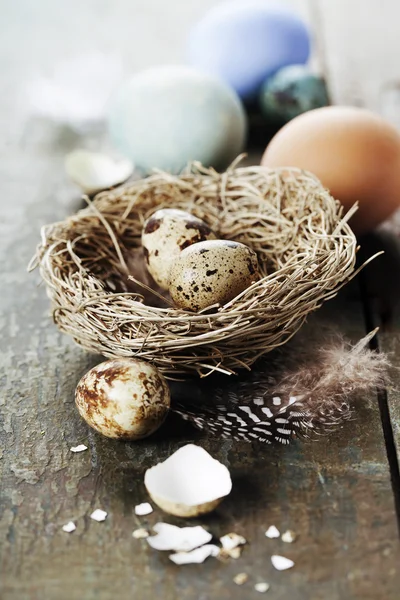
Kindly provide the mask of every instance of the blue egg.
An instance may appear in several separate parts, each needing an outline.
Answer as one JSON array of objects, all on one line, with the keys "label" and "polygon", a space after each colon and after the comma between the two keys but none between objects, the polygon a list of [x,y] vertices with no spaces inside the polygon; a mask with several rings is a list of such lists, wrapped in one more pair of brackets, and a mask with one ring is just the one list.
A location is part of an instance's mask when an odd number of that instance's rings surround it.
[{"label": "blue egg", "polygon": [[329,98],[326,84],[323,78],[313,73],[304,65],[294,65],[285,67],[266,80],[261,89],[260,96],[260,106],[263,114],[268,120],[278,122],[284,123],[307,111],[323,107],[329,105]]},{"label": "blue egg", "polygon": [[211,9],[191,31],[188,38],[188,59],[191,65],[204,71],[221,77],[227,83],[243,98],[250,98],[256,94],[265,79],[280,68],[292,64],[306,63],[310,53],[310,37],[306,25],[293,11],[264,1],[242,2],[227,2]]},{"label": "blue egg", "polygon": [[247,127],[246,118],[242,104],[236,93],[221,80],[188,67],[174,66],[162,66],[148,69],[135,75],[121,86],[112,100],[108,123],[111,138],[120,151],[132,160],[137,168],[146,173],[156,168],[176,173],[182,170],[190,160],[199,160],[203,165],[221,169],[226,168],[243,149],[245,144]]}]

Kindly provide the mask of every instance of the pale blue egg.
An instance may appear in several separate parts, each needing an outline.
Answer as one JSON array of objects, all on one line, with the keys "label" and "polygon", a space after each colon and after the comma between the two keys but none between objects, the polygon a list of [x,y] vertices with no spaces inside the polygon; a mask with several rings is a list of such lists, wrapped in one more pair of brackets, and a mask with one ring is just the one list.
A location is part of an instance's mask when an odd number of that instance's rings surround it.
[{"label": "pale blue egg", "polygon": [[108,124],[111,138],[120,151],[132,160],[137,168],[147,173],[156,168],[176,173],[183,169],[190,160],[198,160],[207,166],[223,169],[243,150],[246,136],[246,117],[240,100],[234,91],[223,82],[216,78],[187,67],[175,66],[154,67],[137,74],[122,85],[113,98],[110,109]]},{"label": "pale blue egg", "polygon": [[188,59],[190,64],[206,72],[217,75],[224,80],[243,98],[249,98],[256,94],[265,79],[280,68],[290,64],[302,64],[307,62],[310,52],[310,36],[307,27],[298,15],[290,9],[263,1],[243,1],[227,2],[211,9],[191,31],[188,37]]}]

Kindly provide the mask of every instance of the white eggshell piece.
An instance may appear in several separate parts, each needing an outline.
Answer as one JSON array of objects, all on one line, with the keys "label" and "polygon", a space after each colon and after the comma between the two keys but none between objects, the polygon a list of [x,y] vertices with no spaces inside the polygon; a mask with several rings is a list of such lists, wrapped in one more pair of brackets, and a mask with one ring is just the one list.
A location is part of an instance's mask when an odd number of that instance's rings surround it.
[{"label": "white eggshell piece", "polygon": [[247,573],[241,572],[243,573],[238,573],[233,579],[234,583],[237,585],[242,585],[248,581],[248,577],[249,578]]},{"label": "white eggshell piece", "polygon": [[135,506],[135,514],[139,516],[145,516],[152,513],[153,509],[150,503],[142,503],[140,504]]},{"label": "white eggshell piece", "polygon": [[96,509],[90,516],[91,519],[96,521],[99,522],[105,521],[105,520],[107,516],[107,512],[101,509]]},{"label": "white eggshell piece", "polygon": [[124,158],[116,160],[104,154],[80,149],[72,152],[67,155],[65,159],[65,169],[67,174],[71,179],[75,183],[87,194],[93,194],[121,183],[127,180],[131,175],[133,171],[133,163],[129,160]]},{"label": "white eggshell piece", "polygon": [[265,536],[271,539],[280,537],[280,533],[278,529],[273,525],[271,525],[265,533]]},{"label": "white eggshell piece", "polygon": [[215,545],[211,544],[207,544],[190,552],[180,552],[170,555],[169,557],[171,561],[178,565],[189,564],[195,564],[203,563],[207,558],[211,556],[215,557],[219,555],[220,549]]},{"label": "white eggshell piece", "polygon": [[292,560],[282,556],[278,555],[275,555],[271,556],[271,562],[275,569],[280,570],[286,570],[291,568],[294,566],[294,562]]},{"label": "white eggshell piece", "polygon": [[169,292],[177,307],[193,312],[197,312],[217,303],[223,305],[233,299],[259,279],[257,254],[246,245],[237,242],[226,240],[210,240],[195,244],[186,248],[178,255],[171,268]]},{"label": "white eggshell piece", "polygon": [[82,444],[75,447],[71,447],[70,450],[71,452],[75,453],[79,453],[84,451],[88,449],[86,445],[85,445]]},{"label": "white eggshell piece", "polygon": [[200,512],[208,512],[214,509],[215,505],[207,507],[208,503],[212,504],[230,493],[232,487],[232,483],[229,471],[225,466],[215,459],[204,449],[193,444],[188,444],[179,449],[163,462],[147,470],[145,474],[145,485],[150,495],[159,506],[172,514],[194,516],[197,509],[203,505],[204,509]]},{"label": "white eggshell piece", "polygon": [[230,551],[241,545],[247,544],[246,543],[246,539],[242,536],[232,532],[225,535],[220,538],[220,541],[224,550]]},{"label": "white eggshell piece", "polygon": [[268,591],[270,587],[270,585],[266,582],[261,582],[254,585],[255,592],[256,591],[262,593],[264,593]]},{"label": "white eggshell piece", "polygon": [[296,535],[293,531],[289,530],[288,530],[284,532],[281,537],[282,541],[286,543],[293,543],[296,539]]},{"label": "white eggshell piece", "polygon": [[209,226],[203,221],[187,212],[176,209],[160,209],[151,215],[143,225],[142,242],[147,268],[158,285],[164,289],[168,289],[170,280],[169,278],[171,266],[183,249],[195,243],[216,238]]},{"label": "white eggshell piece", "polygon": [[71,521],[62,527],[62,528],[64,532],[71,533],[76,530],[76,525]]},{"label": "white eggshell piece", "polygon": [[139,528],[135,530],[134,530],[132,534],[132,538],[133,537],[136,539],[144,539],[148,537],[149,536],[149,532],[145,529],[143,528]]},{"label": "white eggshell piece", "polygon": [[187,527],[179,527],[166,523],[158,522],[153,528],[157,535],[149,537],[147,540],[150,546],[157,550],[170,550],[186,552],[190,551],[209,542],[213,536],[201,526]]},{"label": "white eggshell piece", "polygon": [[160,372],[153,366],[147,362],[125,358],[121,358],[103,362],[92,369],[81,379],[76,389],[76,405],[81,415],[91,427],[107,437],[122,439],[139,439],[147,436],[154,432],[163,422],[167,414],[170,403],[170,394],[167,382]]}]

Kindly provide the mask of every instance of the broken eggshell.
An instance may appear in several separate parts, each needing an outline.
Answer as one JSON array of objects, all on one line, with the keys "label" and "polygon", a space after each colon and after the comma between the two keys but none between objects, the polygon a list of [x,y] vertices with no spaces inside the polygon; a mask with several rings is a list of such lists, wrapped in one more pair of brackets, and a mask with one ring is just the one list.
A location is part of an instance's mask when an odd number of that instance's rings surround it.
[{"label": "broken eggshell", "polygon": [[200,526],[188,527],[178,527],[168,523],[158,522],[152,527],[156,534],[147,539],[148,544],[154,549],[161,551],[170,550],[177,552],[189,552],[211,541],[213,535]]},{"label": "broken eggshell", "polygon": [[65,159],[65,169],[67,174],[75,184],[77,184],[85,193],[90,195],[122,183],[130,177],[133,171],[134,167],[132,162],[126,158],[114,159],[104,154],[80,149],[68,154]]},{"label": "broken eggshell", "polygon": [[83,376],[76,389],[76,405],[80,414],[90,426],[103,435],[110,438],[133,440],[144,438],[156,431],[162,424],[168,412],[170,404],[170,393],[168,385],[162,374],[152,365],[144,361],[126,358],[119,358],[106,361],[96,366]]},{"label": "broken eggshell", "polygon": [[175,516],[186,517],[193,517],[211,512],[219,505],[223,498],[229,494],[232,488],[232,482],[228,469],[201,447],[191,444],[182,447],[164,461],[147,470],[144,481],[148,492],[153,501],[164,511]]},{"label": "broken eggshell", "polygon": [[174,554],[169,555],[169,559],[173,562],[178,565],[191,564],[196,564],[203,563],[205,559],[211,556],[216,557],[220,554],[220,550],[217,545],[211,544],[207,544],[188,552],[178,552]]}]

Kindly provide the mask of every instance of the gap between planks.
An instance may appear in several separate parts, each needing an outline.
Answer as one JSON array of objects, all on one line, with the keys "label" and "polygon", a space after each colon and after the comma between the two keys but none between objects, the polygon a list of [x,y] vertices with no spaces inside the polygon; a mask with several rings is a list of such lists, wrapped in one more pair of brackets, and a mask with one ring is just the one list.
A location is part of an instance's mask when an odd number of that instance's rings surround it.
[{"label": "gap between planks", "polygon": [[[399,539],[400,537],[400,470],[395,441],[393,427],[391,420],[388,399],[388,395],[386,387],[381,390],[377,390],[377,397],[380,414],[387,457],[394,500],[398,531]],[[367,333],[373,330],[377,325],[367,291],[366,276],[365,270],[359,274],[359,283],[361,302],[363,309],[365,324]],[[380,352],[379,339],[379,332],[369,341],[369,346],[372,351]]]}]

